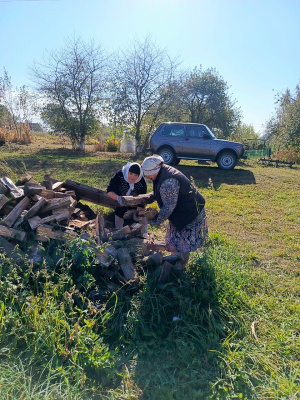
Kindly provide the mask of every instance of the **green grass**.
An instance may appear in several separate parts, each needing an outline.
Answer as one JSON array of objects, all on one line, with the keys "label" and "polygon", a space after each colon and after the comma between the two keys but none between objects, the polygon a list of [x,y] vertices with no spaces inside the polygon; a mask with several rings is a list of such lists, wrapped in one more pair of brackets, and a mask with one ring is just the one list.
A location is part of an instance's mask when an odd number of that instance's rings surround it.
[{"label": "green grass", "polygon": [[[0,254],[0,399],[144,399],[154,400],[211,399],[280,399],[295,400],[300,396],[299,353],[299,315],[300,311],[299,294],[299,169],[261,167],[253,162],[239,166],[233,171],[222,172],[213,166],[201,166],[185,161],[178,168],[193,179],[208,201],[206,206],[210,229],[210,238],[203,252],[194,253],[189,263],[188,274],[174,273],[166,286],[158,286],[156,280],[159,271],[149,272],[140,270],[141,280],[139,291],[135,293],[126,287],[109,287],[99,276],[93,260],[93,252],[87,251],[85,244],[75,241],[70,248],[45,248],[44,261],[38,269],[25,259],[23,265],[17,265]],[[113,173],[128,161],[120,155],[67,154],[63,151],[34,153],[17,148],[14,152],[0,153],[0,174],[16,179],[25,172],[31,172],[36,180],[42,180],[45,172],[60,179],[71,179],[104,189]],[[98,312],[81,307],[87,287],[107,290]]]}]

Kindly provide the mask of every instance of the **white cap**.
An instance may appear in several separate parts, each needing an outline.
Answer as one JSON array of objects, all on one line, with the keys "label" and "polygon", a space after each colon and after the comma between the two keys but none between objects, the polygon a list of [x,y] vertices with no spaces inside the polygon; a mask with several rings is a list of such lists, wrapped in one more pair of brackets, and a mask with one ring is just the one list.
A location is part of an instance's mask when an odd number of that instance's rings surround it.
[{"label": "white cap", "polygon": [[155,174],[160,171],[161,165],[164,161],[162,157],[158,155],[155,155],[145,158],[141,166],[141,168],[145,176],[147,176]]}]

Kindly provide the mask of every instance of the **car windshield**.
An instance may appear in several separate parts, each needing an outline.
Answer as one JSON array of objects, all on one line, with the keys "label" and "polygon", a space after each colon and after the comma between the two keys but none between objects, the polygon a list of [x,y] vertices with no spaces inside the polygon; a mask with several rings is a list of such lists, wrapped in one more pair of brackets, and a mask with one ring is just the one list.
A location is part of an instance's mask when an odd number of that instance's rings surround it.
[{"label": "car windshield", "polygon": [[216,139],[215,135],[212,133],[210,129],[206,126],[206,128],[212,137],[212,138]]}]

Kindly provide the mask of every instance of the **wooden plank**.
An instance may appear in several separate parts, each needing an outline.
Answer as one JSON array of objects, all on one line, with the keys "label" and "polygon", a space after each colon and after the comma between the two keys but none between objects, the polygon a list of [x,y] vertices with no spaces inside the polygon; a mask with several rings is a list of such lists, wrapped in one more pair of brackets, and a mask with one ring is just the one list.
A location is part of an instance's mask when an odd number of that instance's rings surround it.
[{"label": "wooden plank", "polygon": [[95,204],[106,206],[114,209],[118,204],[115,200],[111,199],[107,194],[107,193],[99,189],[89,186],[76,182],[69,180],[65,180],[65,187],[69,190],[74,190],[76,194],[77,199],[85,200]]},{"label": "wooden plank", "polygon": [[24,220],[28,220],[38,213],[41,209],[42,208],[47,204],[47,200],[43,197],[35,203],[27,212],[24,216]]},{"label": "wooden plank", "polygon": [[30,205],[30,200],[27,196],[23,198],[14,208],[6,217],[1,223],[2,224],[9,227],[12,227],[15,222],[25,209]]},{"label": "wooden plank", "polygon": [[26,233],[22,231],[16,229],[5,227],[7,226],[0,225],[0,236],[8,237],[19,241],[24,241],[26,237]]},{"label": "wooden plank", "polygon": [[4,208],[3,207],[9,200],[4,194],[0,194],[0,209]]},{"label": "wooden plank", "polygon": [[14,199],[18,199],[24,196],[24,192],[23,189],[19,188],[7,177],[2,177],[4,178],[0,178],[0,182],[8,188],[10,192],[10,194]]},{"label": "wooden plank", "polygon": [[0,250],[7,254],[8,256],[16,261],[21,261],[24,257],[24,253],[18,246],[14,245],[6,240],[4,237],[0,236]]}]

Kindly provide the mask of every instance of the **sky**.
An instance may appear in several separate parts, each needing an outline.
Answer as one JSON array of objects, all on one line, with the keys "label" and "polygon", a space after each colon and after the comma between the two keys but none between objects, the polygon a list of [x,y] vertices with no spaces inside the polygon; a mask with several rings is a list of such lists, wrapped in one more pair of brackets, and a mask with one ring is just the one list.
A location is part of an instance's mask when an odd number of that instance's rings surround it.
[{"label": "sky", "polygon": [[143,41],[149,34],[158,47],[166,50],[170,56],[180,60],[182,69],[189,70],[202,66],[203,70],[214,68],[227,83],[231,97],[241,109],[244,123],[253,125],[257,133],[263,133],[265,124],[275,112],[275,97],[289,88],[293,92],[300,79],[300,0],[294,0],[0,0],[0,77],[6,69],[14,86],[32,85],[30,78],[30,69],[35,61],[41,60],[45,54],[63,48],[68,38],[76,36],[88,41],[92,40],[101,45],[108,53],[127,48],[135,38]]}]

